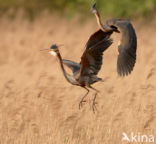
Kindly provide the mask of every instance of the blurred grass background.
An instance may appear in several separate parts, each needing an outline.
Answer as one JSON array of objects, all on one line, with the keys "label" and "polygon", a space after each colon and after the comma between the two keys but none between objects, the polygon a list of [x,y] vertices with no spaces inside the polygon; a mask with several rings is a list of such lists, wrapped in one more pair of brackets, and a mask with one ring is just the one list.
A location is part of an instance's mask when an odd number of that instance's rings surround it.
[{"label": "blurred grass background", "polygon": [[[93,0],[0,0],[0,14],[4,14],[5,13],[9,10],[11,9],[15,15],[19,9],[21,9],[25,11],[30,17],[34,17],[39,14],[45,10],[52,12],[57,11],[58,13],[62,13],[71,17],[75,14],[78,13],[85,15],[87,14],[89,10],[91,5],[96,1]],[[97,6],[101,12],[102,13],[107,17],[109,16],[118,17],[127,17],[131,18],[132,17],[154,15],[156,11],[156,0],[97,0]]]}]

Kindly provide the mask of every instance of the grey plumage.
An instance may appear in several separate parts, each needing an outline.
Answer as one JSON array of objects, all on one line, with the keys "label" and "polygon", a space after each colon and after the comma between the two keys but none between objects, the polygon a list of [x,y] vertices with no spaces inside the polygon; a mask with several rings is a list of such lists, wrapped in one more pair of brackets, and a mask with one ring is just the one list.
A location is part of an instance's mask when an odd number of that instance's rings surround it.
[{"label": "grey plumage", "polygon": [[71,69],[74,75],[78,72],[79,72],[80,68],[81,65],[77,63],[70,60],[63,59],[63,64],[67,66],[67,67]]}]

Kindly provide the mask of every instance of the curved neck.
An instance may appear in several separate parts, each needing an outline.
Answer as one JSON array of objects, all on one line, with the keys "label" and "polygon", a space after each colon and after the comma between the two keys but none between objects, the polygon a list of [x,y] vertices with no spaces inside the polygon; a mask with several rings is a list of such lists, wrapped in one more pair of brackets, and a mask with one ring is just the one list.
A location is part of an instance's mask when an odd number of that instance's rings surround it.
[{"label": "curved neck", "polygon": [[106,32],[105,28],[103,26],[102,22],[101,17],[98,11],[95,13],[95,14],[97,22],[99,26],[102,31]]},{"label": "curved neck", "polygon": [[57,58],[59,59],[59,63],[62,70],[64,76],[69,83],[74,84],[75,84],[72,76],[68,74],[65,70],[62,59],[61,55],[60,54],[58,50],[57,52]]}]

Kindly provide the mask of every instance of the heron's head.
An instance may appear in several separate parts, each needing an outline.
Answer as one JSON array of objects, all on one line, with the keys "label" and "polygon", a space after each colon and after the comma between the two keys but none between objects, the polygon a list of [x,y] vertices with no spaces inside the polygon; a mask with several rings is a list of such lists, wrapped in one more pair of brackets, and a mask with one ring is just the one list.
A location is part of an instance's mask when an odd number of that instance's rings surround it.
[{"label": "heron's head", "polygon": [[98,13],[97,12],[96,5],[96,3],[94,3],[91,8],[90,11],[94,14]]},{"label": "heron's head", "polygon": [[59,48],[58,50],[59,46],[55,44],[53,44],[50,48],[50,52],[49,53],[54,56],[58,55],[56,54],[59,53]]},{"label": "heron's head", "polygon": [[[59,53],[59,49],[58,48],[63,45],[58,45],[54,44],[49,48],[51,49],[47,48],[49,49],[43,49],[39,51],[41,51],[48,50],[50,54],[54,56],[55,56]],[[50,50],[51,51],[49,51],[49,50]]]}]

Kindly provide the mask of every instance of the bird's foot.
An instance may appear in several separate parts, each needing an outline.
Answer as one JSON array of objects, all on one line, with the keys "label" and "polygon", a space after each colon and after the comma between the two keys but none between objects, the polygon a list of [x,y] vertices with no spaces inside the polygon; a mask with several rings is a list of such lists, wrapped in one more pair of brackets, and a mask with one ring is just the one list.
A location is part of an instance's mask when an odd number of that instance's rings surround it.
[{"label": "bird's foot", "polygon": [[96,109],[97,112],[96,103],[97,105],[96,98],[97,94],[96,92],[93,99],[92,108],[94,114]]},{"label": "bird's foot", "polygon": [[81,109],[83,105],[83,103],[85,103],[87,101],[82,99],[79,104],[79,109]]},{"label": "bird's foot", "polygon": [[97,112],[96,104],[98,103],[94,100],[93,99],[92,108],[94,114],[95,112],[96,110]]}]

